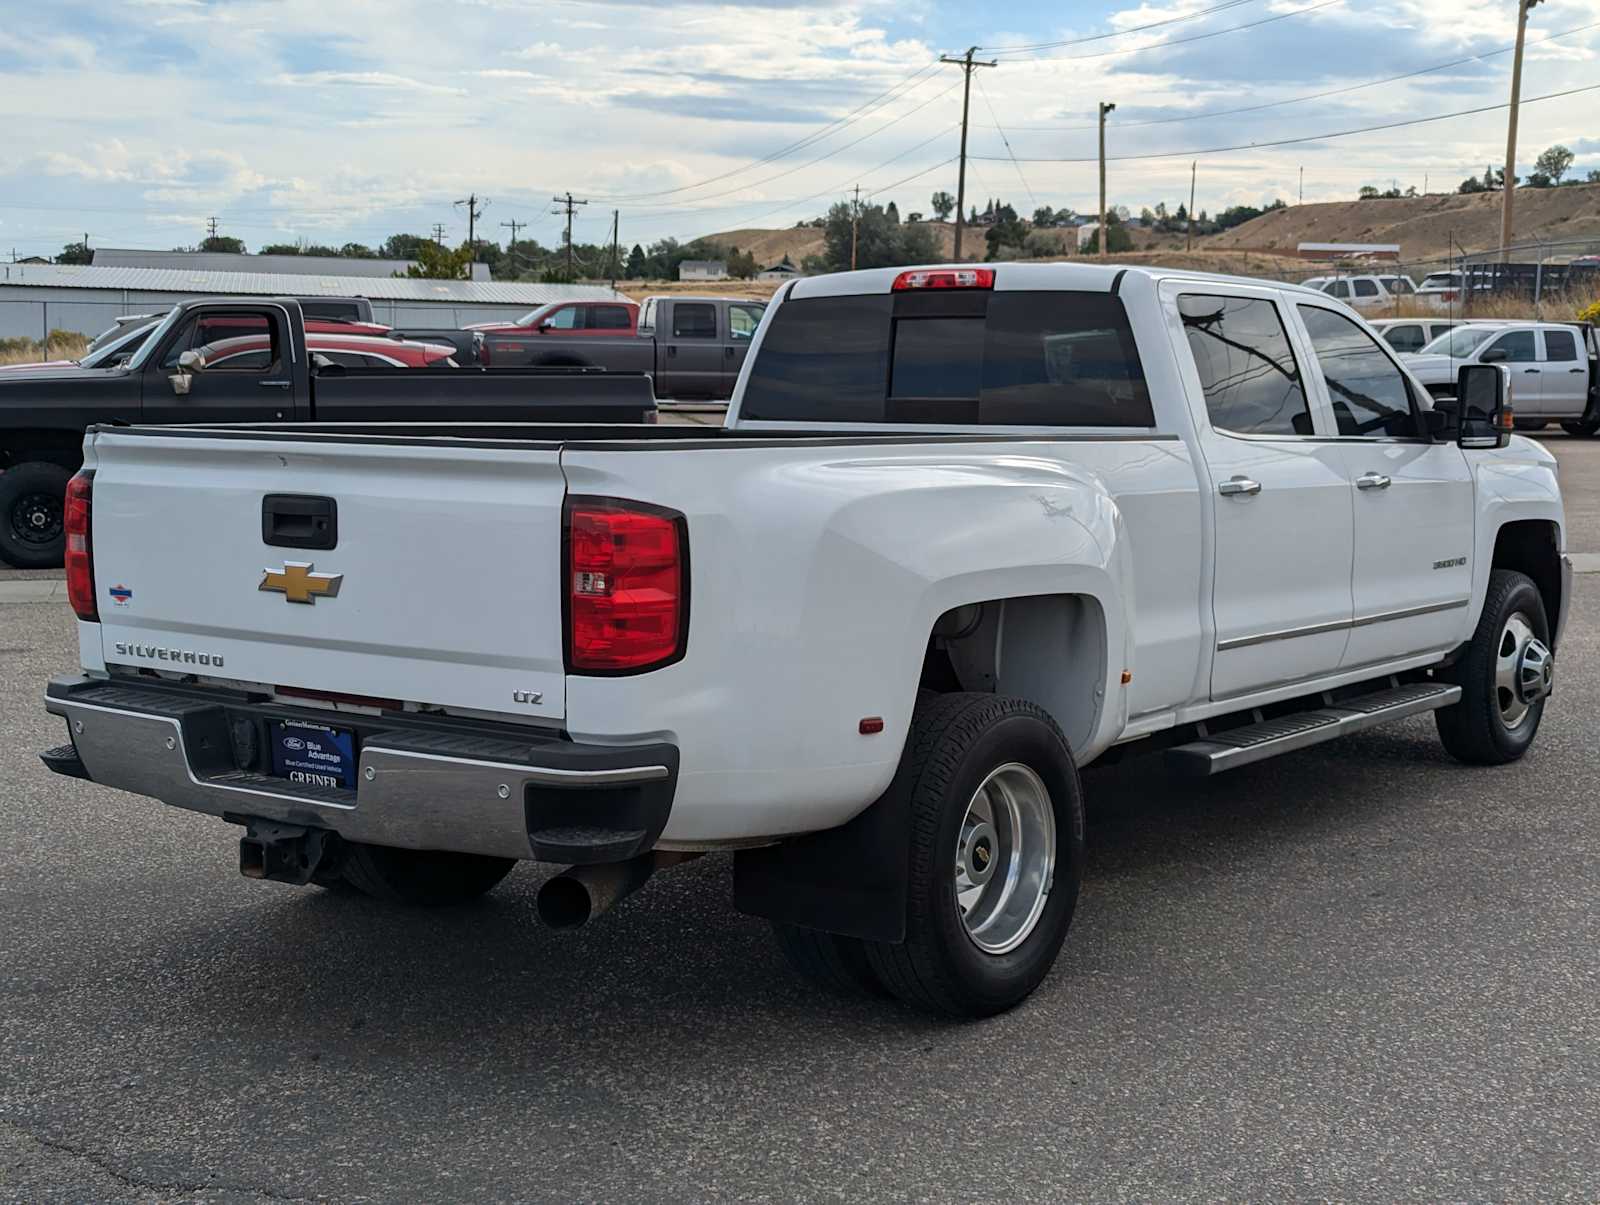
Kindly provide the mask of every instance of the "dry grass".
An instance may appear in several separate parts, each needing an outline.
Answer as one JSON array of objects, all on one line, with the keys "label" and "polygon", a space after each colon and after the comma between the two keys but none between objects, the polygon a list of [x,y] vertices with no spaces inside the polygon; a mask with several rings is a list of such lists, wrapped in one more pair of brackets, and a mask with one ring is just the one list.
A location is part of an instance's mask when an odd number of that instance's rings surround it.
[{"label": "dry grass", "polygon": [[89,342],[88,337],[73,335],[63,332],[54,332],[48,344],[24,338],[14,338],[0,339],[0,366],[22,364],[61,359],[78,359],[87,353]]},{"label": "dry grass", "polygon": [[1478,297],[1457,305],[1454,310],[1442,309],[1411,299],[1403,299],[1391,306],[1365,311],[1368,319],[1381,319],[1397,317],[1502,319],[1516,320],[1572,321],[1586,308],[1596,303],[1596,297],[1586,294],[1544,296],[1537,309],[1531,299],[1505,296]]}]

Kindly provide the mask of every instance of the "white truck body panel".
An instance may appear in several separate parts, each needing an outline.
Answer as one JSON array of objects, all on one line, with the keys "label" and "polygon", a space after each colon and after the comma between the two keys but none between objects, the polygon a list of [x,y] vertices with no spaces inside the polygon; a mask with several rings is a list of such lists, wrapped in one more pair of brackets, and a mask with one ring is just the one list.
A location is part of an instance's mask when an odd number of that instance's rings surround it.
[{"label": "white truck body panel", "polygon": [[[100,588],[125,582],[135,593],[127,609],[101,604],[101,624],[82,624],[85,669],[163,669],[161,663],[113,652],[125,643],[205,646],[226,658],[219,679],[393,698],[461,714],[556,726],[576,744],[675,746],[681,756],[665,845],[747,843],[838,826],[866,808],[887,786],[901,755],[934,622],[957,607],[992,602],[961,666],[965,688],[1024,695],[1055,715],[1081,764],[1119,743],[1165,728],[1437,662],[1473,631],[1500,527],[1519,518],[1564,525],[1553,457],[1527,439],[1483,453],[1420,438],[1344,438],[1299,306],[1355,314],[1311,290],[1191,274],[1082,265],[1000,264],[995,290],[1116,293],[1126,307],[1156,422],[1149,429],[754,422],[740,411],[765,336],[788,301],[888,292],[897,269],[796,281],[766,309],[729,411],[729,431],[707,439],[596,438],[385,442],[383,435],[93,433],[95,568]],[[682,512],[690,544],[688,648],[677,662],[640,675],[596,676],[564,672],[562,503],[573,494],[623,498]],[[1215,430],[1174,299],[1186,293],[1264,300],[1278,307],[1303,378],[1311,429],[1290,436],[1243,436]],[[339,551],[289,558],[257,541],[262,495],[278,491],[338,497]],[[297,558],[345,575],[337,600],[304,607],[255,589],[262,572]],[[1262,487],[1254,496],[1221,496],[1219,486],[1241,476]],[[538,704],[513,704],[514,691],[539,694]]]}]

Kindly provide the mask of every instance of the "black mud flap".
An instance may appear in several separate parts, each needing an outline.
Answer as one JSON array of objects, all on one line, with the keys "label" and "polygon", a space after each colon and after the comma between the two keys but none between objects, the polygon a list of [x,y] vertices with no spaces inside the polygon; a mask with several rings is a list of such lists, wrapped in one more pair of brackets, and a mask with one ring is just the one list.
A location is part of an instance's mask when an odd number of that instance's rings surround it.
[{"label": "black mud flap", "polygon": [[887,792],[858,816],[841,827],[790,839],[775,846],[740,851],[735,855],[734,876],[735,906],[746,914],[838,934],[877,941],[900,942],[905,938],[909,864],[909,792],[903,787],[903,766]]}]

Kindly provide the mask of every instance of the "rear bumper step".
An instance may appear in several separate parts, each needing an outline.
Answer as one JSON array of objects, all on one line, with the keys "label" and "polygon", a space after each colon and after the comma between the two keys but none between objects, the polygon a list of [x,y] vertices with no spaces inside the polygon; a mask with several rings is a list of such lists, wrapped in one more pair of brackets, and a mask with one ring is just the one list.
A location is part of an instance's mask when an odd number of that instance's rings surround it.
[{"label": "rear bumper step", "polygon": [[1452,684],[1425,682],[1395,687],[1341,701],[1301,713],[1278,717],[1205,737],[1167,750],[1167,760],[1174,769],[1193,776],[1206,776],[1335,739],[1384,723],[1452,705],[1460,699],[1461,687]]},{"label": "rear bumper step", "polygon": [[[280,707],[239,694],[223,698],[189,689],[67,677],[49,684],[46,710],[66,719],[72,743],[40,755],[51,769],[199,812],[239,820],[251,818],[336,832],[346,839],[388,846],[576,863],[616,861],[652,849],[669,817],[677,780],[678,750],[672,745],[584,746],[552,735],[518,733],[500,726]],[[359,745],[354,788],[312,786],[265,774],[239,733],[263,721],[287,716],[355,729]]]}]

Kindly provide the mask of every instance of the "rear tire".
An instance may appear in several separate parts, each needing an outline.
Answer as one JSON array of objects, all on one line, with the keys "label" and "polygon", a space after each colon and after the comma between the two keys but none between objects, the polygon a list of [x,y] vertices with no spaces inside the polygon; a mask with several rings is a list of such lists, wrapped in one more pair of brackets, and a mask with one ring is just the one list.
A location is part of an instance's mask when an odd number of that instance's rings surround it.
[{"label": "rear tire", "polygon": [[1600,428],[1600,419],[1582,419],[1580,420],[1565,420],[1561,422],[1562,429],[1570,435],[1582,437],[1593,437]]},{"label": "rear tire", "polygon": [[445,906],[469,902],[494,888],[516,864],[515,859],[445,851],[403,849],[348,841],[339,870],[344,882],[377,899],[416,906]]},{"label": "rear tire", "polygon": [[992,1015],[1016,1006],[1038,986],[1053,964],[1070,925],[1084,870],[1084,812],[1077,770],[1066,741],[1052,717],[1031,702],[990,694],[954,693],[919,699],[903,758],[904,788],[910,791],[910,856],[906,940],[902,943],[864,943],[872,968],[889,991],[916,1009],[969,1019]]},{"label": "rear tire", "polygon": [[1468,764],[1499,765],[1521,759],[1533,742],[1541,720],[1553,668],[1547,619],[1539,590],[1532,580],[1518,571],[1492,570],[1483,611],[1464,655],[1438,677],[1462,686],[1462,698],[1457,704],[1434,712],[1440,739],[1451,755]]},{"label": "rear tire", "polygon": [[42,461],[32,461],[18,464],[0,473],[0,559],[15,567],[31,569],[60,567],[63,563],[65,542],[63,523],[65,492],[71,473],[60,465]]},{"label": "rear tire", "polygon": [[773,922],[772,927],[779,948],[792,968],[818,988],[836,994],[858,997],[884,997],[890,994],[873,969],[866,950],[866,943],[859,939],[814,930],[782,922]]}]

